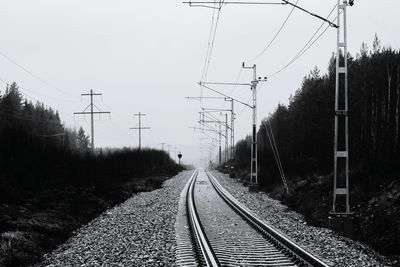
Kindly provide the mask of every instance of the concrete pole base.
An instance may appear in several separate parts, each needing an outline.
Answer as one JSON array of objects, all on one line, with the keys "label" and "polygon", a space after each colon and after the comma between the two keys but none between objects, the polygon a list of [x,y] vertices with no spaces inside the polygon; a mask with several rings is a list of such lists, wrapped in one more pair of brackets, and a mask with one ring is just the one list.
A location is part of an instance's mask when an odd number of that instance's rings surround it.
[{"label": "concrete pole base", "polygon": [[352,213],[346,214],[348,213],[330,213],[329,218],[329,228],[334,231],[346,237],[350,238],[354,238],[354,217]]},{"label": "concrete pole base", "polygon": [[234,167],[232,166],[231,165],[229,172],[229,177],[231,178],[235,178],[236,176],[234,171]]},{"label": "concrete pole base", "polygon": [[259,190],[259,184],[252,183],[254,184],[250,184],[248,185],[249,191],[250,192],[258,192]]}]

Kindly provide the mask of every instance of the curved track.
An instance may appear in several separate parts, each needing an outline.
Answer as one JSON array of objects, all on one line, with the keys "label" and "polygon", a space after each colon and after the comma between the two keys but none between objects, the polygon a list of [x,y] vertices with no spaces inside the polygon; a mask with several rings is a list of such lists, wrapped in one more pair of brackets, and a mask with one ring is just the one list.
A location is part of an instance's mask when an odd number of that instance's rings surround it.
[{"label": "curved track", "polygon": [[240,203],[221,186],[211,173],[203,171],[196,170],[189,182],[187,194],[187,210],[189,225],[198,264],[206,266],[324,266],[328,266],[320,260],[295,244],[283,235],[252,214],[252,212]]}]

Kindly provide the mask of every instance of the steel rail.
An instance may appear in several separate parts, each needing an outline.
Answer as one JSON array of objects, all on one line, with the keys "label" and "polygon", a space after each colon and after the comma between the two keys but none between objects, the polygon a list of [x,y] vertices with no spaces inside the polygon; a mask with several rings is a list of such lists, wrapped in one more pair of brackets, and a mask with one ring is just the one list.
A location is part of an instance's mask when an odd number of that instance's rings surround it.
[{"label": "steel rail", "polygon": [[212,266],[214,267],[219,266],[218,262],[215,257],[212,249],[209,244],[208,240],[199,220],[194,201],[194,185],[196,181],[199,170],[196,170],[190,179],[190,184],[188,188],[187,197],[187,208],[189,219],[189,223],[193,234],[194,242],[198,245],[199,251],[201,255],[196,255],[203,258],[198,260],[203,262],[208,266]]},{"label": "steel rail", "polygon": [[205,171],[215,189],[219,194],[226,202],[229,205],[240,215],[252,226],[259,231],[276,246],[284,250],[286,254],[294,259],[296,263],[302,266],[329,267],[328,265],[293,242],[290,239],[279,232],[254,215],[250,210],[238,201],[228,192],[223,188],[212,174],[208,171]]}]

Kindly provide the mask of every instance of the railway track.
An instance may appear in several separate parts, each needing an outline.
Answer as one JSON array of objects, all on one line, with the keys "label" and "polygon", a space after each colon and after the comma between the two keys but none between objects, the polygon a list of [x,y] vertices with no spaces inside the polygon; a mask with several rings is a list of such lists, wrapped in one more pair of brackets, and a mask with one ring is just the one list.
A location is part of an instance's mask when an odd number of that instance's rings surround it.
[{"label": "railway track", "polygon": [[[240,203],[222,187],[211,173],[201,170],[196,170],[188,183],[186,194],[186,209],[187,219],[190,231],[192,249],[190,250],[194,256],[196,265],[209,266],[329,266],[291,241],[286,237],[258,218],[248,209]],[[183,262],[179,265],[190,265]]]}]

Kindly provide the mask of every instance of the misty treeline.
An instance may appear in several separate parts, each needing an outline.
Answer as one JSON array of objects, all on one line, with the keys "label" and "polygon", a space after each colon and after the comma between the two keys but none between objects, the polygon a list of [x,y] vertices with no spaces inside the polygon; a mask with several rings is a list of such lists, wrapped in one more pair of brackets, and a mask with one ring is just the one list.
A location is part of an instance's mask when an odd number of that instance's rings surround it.
[{"label": "misty treeline", "polygon": [[34,195],[38,191],[49,188],[64,188],[68,186],[91,187],[105,187],[109,184],[116,183],[122,183],[135,177],[142,177],[154,175],[170,175],[175,173],[180,169],[169,157],[165,152],[149,149],[139,151],[135,149],[122,149],[102,151],[97,151],[93,156],[90,152],[90,145],[89,138],[81,127],[79,130],[68,128],[61,122],[58,112],[39,103],[33,103],[23,98],[15,82],[0,92],[0,201],[16,201],[30,195]]},{"label": "misty treeline", "polygon": [[[350,201],[351,209],[354,214],[355,238],[369,244],[382,253],[400,255],[400,208],[398,204],[400,199],[400,51],[382,47],[376,35],[370,51],[365,43],[355,57],[348,55],[349,121]],[[323,75],[317,67],[304,77],[301,87],[290,97],[287,105],[279,104],[273,113],[263,120],[257,133],[258,147],[259,184],[275,197],[283,201],[290,207],[302,213],[309,224],[327,227],[329,213],[332,209],[333,168],[334,158],[334,120],[335,74],[336,59],[333,54],[329,61],[327,73]],[[239,171],[248,174],[250,165],[250,145],[251,139],[249,136],[237,143],[236,150],[236,166]],[[283,189],[283,182],[272,149],[275,140],[284,173],[289,186],[290,196]]]},{"label": "misty treeline", "polygon": [[[372,50],[368,49],[367,45],[363,43],[359,53],[354,57],[349,54],[348,58],[349,88],[349,141],[351,177],[360,182],[373,185],[392,181],[399,180],[400,160],[400,52],[389,48],[381,47],[379,39],[375,37]],[[288,105],[279,104],[274,112],[263,120],[258,132],[260,184],[268,187],[281,182],[277,166],[267,133],[267,129],[271,129],[273,134],[269,131],[270,137],[275,139],[285,173],[289,180],[310,175],[329,175],[333,172],[334,110],[335,78],[335,58],[332,54],[327,73],[323,75],[317,67],[305,76],[300,88],[290,97]],[[236,147],[236,157],[239,166],[250,166],[250,136],[239,142]]]}]

